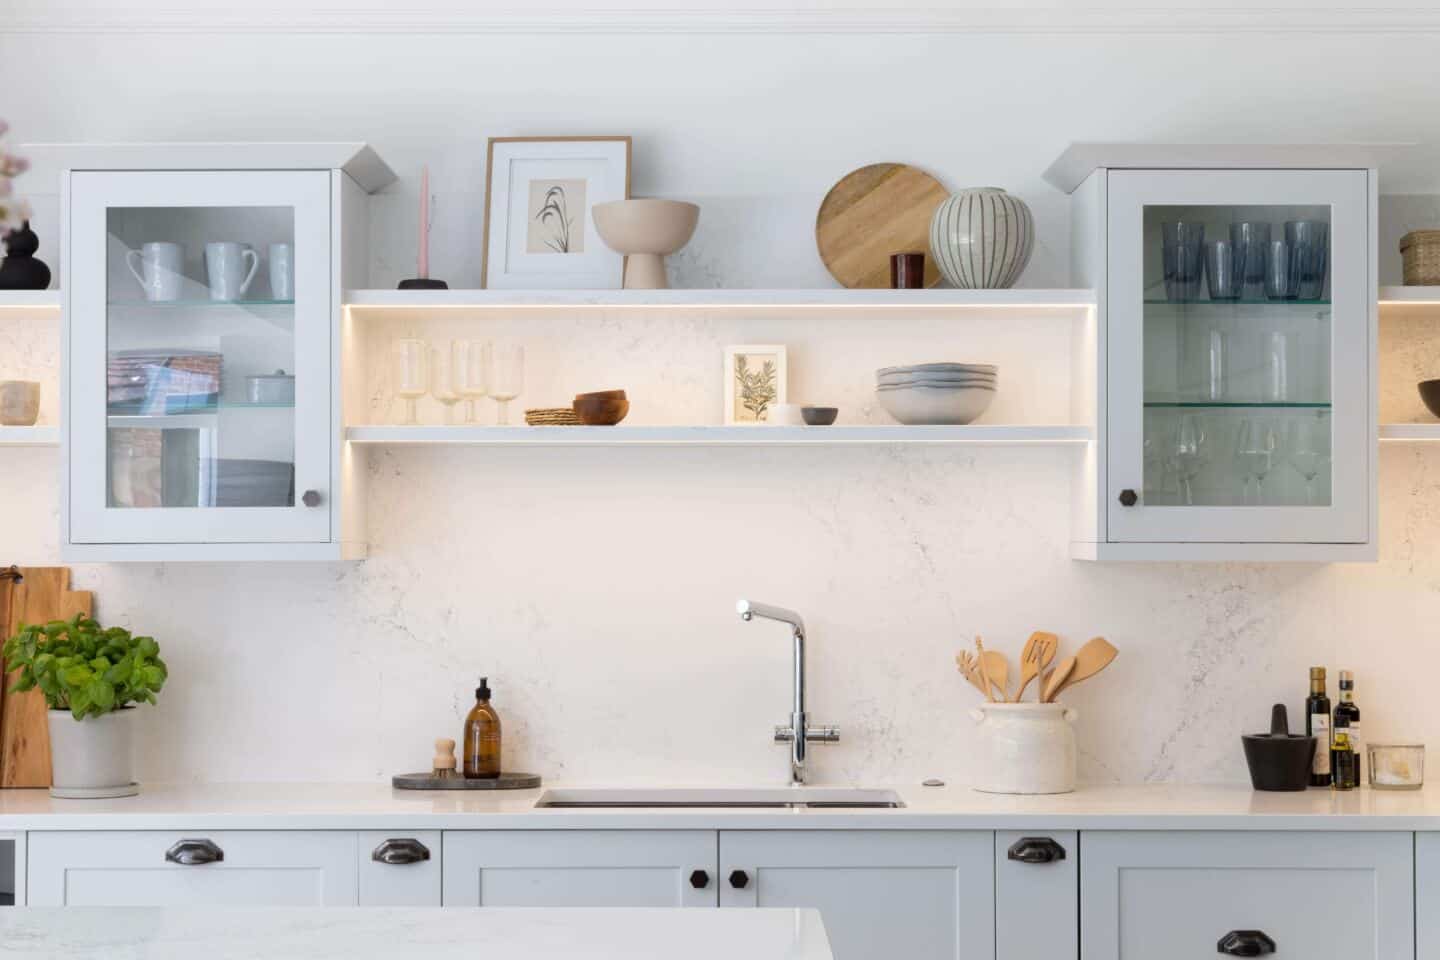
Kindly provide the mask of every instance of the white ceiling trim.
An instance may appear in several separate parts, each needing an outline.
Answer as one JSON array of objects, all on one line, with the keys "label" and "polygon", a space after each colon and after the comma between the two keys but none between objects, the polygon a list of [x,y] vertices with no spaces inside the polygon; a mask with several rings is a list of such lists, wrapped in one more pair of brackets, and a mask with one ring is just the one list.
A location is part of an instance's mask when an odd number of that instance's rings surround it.
[{"label": "white ceiling trim", "polygon": [[1440,9],[1394,8],[1214,8],[1183,9],[1095,7],[933,9],[855,8],[844,10],[632,10],[586,11],[541,9],[472,11],[452,9],[295,11],[255,4],[240,12],[209,12],[190,9],[19,13],[0,22],[0,34],[212,33],[317,34],[865,34],[1034,34],[1039,35],[1277,33],[1289,34],[1370,33],[1440,33]]}]

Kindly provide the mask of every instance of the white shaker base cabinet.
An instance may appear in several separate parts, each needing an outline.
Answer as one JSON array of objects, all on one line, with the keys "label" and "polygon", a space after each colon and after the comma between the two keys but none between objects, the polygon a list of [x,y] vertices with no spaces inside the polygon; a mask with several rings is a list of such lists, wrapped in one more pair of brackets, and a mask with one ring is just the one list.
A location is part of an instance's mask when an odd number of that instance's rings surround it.
[{"label": "white shaker base cabinet", "polygon": [[[1413,834],[1394,832],[1295,832],[1104,832],[1082,835],[1081,960],[1198,960],[1222,955],[1243,956],[1269,955],[1279,960],[1412,960],[1415,956]],[[1262,937],[1274,944],[1273,951],[1243,952]],[[1228,934],[1235,947],[1220,948]]]},{"label": "white shaker base cabinet", "polygon": [[404,907],[409,906],[440,906],[442,902],[442,844],[440,831],[365,831],[357,834],[358,880],[358,903],[362,906]]},{"label": "white shaker base cabinet", "polygon": [[994,834],[988,831],[817,831],[721,831],[720,836],[720,903],[722,907],[804,907],[820,909],[836,960],[977,960],[994,958]]},{"label": "white shaker base cabinet", "polygon": [[344,906],[357,905],[356,834],[342,831],[213,831],[189,833],[159,831],[33,832],[30,834],[28,905],[35,906]]},{"label": "white shaker base cabinet", "polygon": [[716,907],[716,832],[712,831],[628,830],[590,830],[526,831],[446,831],[443,843],[444,904],[448,906],[615,907]]},{"label": "white shaker base cabinet", "polygon": [[1079,956],[1078,882],[1080,853],[1076,831],[1031,831],[1000,831],[995,834],[994,856],[996,960],[1057,960]]}]

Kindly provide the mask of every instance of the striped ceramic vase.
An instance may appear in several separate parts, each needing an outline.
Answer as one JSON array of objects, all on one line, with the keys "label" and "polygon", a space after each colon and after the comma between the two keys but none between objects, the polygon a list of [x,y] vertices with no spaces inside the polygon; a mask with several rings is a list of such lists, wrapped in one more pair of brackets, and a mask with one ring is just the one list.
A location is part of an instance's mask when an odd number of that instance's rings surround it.
[{"label": "striped ceramic vase", "polygon": [[930,240],[932,256],[947,279],[958,289],[1001,289],[1013,286],[1027,265],[1033,249],[1034,225],[1032,214],[1024,202],[998,188],[985,187],[962,190],[939,205],[932,218]]}]

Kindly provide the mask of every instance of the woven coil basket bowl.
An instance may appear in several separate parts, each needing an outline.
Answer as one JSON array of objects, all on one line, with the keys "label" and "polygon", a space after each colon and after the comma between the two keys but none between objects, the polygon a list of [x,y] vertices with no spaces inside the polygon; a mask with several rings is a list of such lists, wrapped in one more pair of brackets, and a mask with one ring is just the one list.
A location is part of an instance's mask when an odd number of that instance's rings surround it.
[{"label": "woven coil basket bowl", "polygon": [[1408,232],[1401,240],[1399,249],[1402,255],[1404,281],[1405,285],[1440,285],[1440,230],[1424,230]]}]

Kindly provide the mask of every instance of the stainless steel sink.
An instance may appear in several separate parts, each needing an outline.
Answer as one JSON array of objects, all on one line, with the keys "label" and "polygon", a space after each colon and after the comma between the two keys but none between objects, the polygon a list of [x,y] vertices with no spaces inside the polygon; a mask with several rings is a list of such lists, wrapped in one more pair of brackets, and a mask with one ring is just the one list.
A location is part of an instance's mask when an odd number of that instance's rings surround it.
[{"label": "stainless steel sink", "polygon": [[847,808],[884,809],[902,808],[904,804],[898,794],[890,790],[816,787],[764,788],[554,789],[545,791],[536,803],[538,808],[681,808],[824,809]]}]

